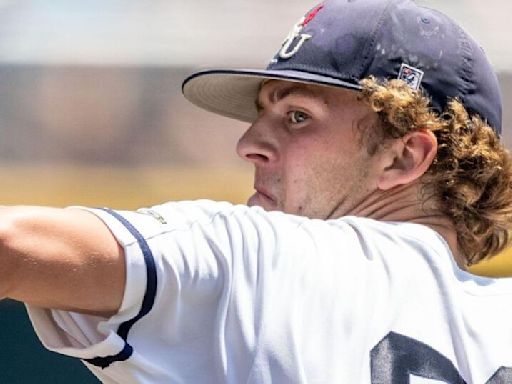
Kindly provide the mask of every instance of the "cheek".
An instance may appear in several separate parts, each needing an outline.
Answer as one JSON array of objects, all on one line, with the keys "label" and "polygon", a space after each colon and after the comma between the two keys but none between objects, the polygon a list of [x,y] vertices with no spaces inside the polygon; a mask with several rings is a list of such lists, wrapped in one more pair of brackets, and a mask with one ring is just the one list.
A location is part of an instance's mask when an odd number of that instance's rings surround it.
[{"label": "cheek", "polygon": [[323,153],[318,155],[312,173],[312,177],[316,180],[316,184],[332,195],[344,195],[347,191],[356,188],[353,186],[360,186],[367,178],[369,173],[368,166],[368,158],[367,154],[354,150],[354,145],[340,145],[333,146],[331,151],[325,150]]},{"label": "cheek", "polygon": [[310,136],[306,135],[296,138],[288,147],[286,153],[283,157],[286,183],[290,188],[299,185],[306,190],[315,188],[332,189],[340,182],[347,181],[346,178],[352,179],[357,176],[362,176],[360,172],[366,173],[363,164],[369,155],[359,148],[353,135],[344,134],[319,135],[317,131]]},{"label": "cheek", "polygon": [[331,194],[331,190],[336,189],[336,186],[342,178],[344,173],[339,162],[339,158],[327,155],[324,148],[322,152],[318,150],[310,152],[312,156],[306,156],[305,152],[302,156],[296,158],[288,168],[288,172],[286,176],[287,197],[294,200],[308,200],[301,203],[308,204],[326,194]]}]

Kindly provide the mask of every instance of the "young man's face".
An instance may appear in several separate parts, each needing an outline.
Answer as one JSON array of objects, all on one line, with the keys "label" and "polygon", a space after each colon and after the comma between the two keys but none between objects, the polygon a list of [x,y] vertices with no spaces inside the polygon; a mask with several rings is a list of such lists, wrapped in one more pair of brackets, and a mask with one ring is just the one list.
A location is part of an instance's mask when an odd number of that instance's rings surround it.
[{"label": "young man's face", "polygon": [[276,210],[309,217],[326,219],[349,214],[376,189],[374,170],[375,157],[370,156],[361,140],[360,129],[369,128],[376,120],[376,115],[367,106],[357,99],[358,92],[343,89],[281,81],[269,81],[262,86],[258,99],[259,117],[239,140],[237,151],[240,156],[254,164],[255,168],[254,184],[255,194],[250,197],[248,204],[260,206],[267,210]]}]

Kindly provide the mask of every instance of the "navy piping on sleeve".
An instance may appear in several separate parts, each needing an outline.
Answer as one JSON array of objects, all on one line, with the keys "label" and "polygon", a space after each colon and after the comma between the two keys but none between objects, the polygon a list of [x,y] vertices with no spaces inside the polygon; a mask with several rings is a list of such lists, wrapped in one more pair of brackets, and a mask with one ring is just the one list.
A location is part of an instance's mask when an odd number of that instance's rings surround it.
[{"label": "navy piping on sleeve", "polygon": [[143,298],[141,309],[137,315],[132,319],[122,323],[117,330],[117,334],[124,340],[125,344],[123,350],[116,355],[104,357],[98,357],[91,359],[85,359],[84,361],[98,367],[105,368],[114,362],[127,360],[133,353],[133,348],[128,344],[127,339],[129,331],[134,324],[143,317],[150,312],[154,304],[157,288],[157,276],[154,258],[151,250],[146,241],[138,230],[127,220],[115,211],[104,208],[100,208],[104,211],[108,213],[121,222],[135,238],[143,254],[146,267],[147,279],[146,291]]}]

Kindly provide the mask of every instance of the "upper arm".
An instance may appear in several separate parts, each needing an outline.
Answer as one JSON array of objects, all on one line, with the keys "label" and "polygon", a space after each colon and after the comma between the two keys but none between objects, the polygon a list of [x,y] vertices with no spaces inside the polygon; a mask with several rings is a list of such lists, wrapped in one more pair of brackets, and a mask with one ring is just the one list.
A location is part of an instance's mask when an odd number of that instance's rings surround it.
[{"label": "upper arm", "polygon": [[0,211],[0,291],[5,296],[33,305],[47,308],[67,310],[85,313],[109,315],[113,314],[120,308],[125,284],[125,268],[124,251],[106,225],[96,216],[84,210],[76,209],[63,209],[40,207],[2,207]]}]

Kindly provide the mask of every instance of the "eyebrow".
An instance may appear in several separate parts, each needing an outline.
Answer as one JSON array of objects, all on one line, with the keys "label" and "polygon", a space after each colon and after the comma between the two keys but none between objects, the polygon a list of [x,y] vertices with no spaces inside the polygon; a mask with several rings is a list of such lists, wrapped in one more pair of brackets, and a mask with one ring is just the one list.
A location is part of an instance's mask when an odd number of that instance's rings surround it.
[{"label": "eyebrow", "polygon": [[[328,104],[327,99],[324,95],[319,94],[319,93],[307,88],[297,85],[291,85],[284,87],[275,89],[270,96],[270,102],[275,103],[291,95],[300,95],[311,98],[319,98],[323,103]],[[263,109],[261,100],[260,95],[262,93],[258,93],[258,96],[255,101],[256,108],[259,112]],[[259,90],[261,91],[264,82]]]}]

